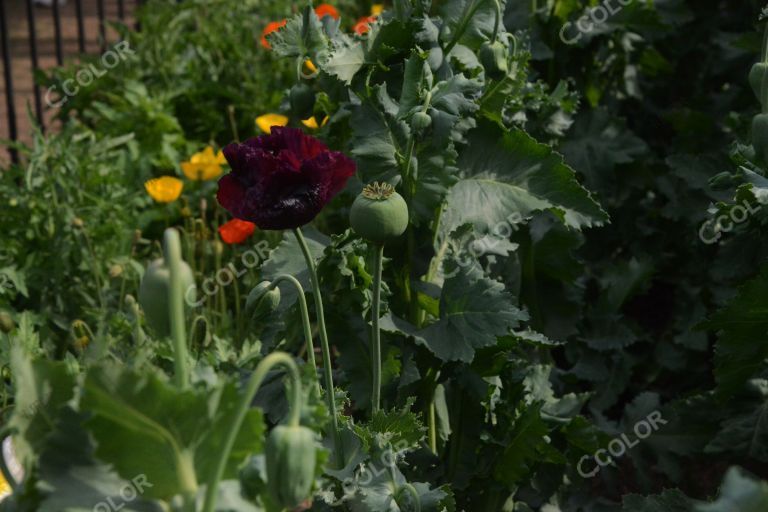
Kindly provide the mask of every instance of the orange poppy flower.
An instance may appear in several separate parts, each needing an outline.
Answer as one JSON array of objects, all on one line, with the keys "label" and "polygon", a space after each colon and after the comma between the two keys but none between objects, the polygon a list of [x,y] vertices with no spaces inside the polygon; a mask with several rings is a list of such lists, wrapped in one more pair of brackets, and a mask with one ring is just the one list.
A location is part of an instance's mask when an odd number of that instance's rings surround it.
[{"label": "orange poppy flower", "polygon": [[362,35],[368,32],[370,28],[370,23],[375,22],[377,16],[367,16],[365,17],[361,17],[355,25],[354,28],[354,32],[358,34],[358,35]]},{"label": "orange poppy flower", "polygon": [[337,20],[341,17],[338,11],[335,7],[331,5],[326,3],[322,3],[315,8],[315,12],[317,16],[321,19],[325,16],[330,16],[334,19]]},{"label": "orange poppy flower", "polygon": [[232,219],[218,228],[219,233],[223,241],[228,244],[239,244],[243,242],[247,239],[254,233],[256,226],[254,223],[238,219]]},{"label": "orange poppy flower", "polygon": [[267,35],[278,30],[286,25],[287,21],[284,19],[280,21],[274,21],[267,24],[262,33],[261,40],[261,45],[267,49],[271,49],[271,45],[266,38]]}]

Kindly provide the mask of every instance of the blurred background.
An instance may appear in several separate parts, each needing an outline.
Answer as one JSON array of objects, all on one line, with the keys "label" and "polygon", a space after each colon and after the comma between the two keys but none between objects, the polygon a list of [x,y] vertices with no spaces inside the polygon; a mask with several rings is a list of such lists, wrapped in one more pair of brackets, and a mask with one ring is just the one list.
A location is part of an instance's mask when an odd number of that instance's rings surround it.
[{"label": "blurred background", "polygon": [[[55,109],[48,108],[45,101],[47,88],[34,86],[34,70],[48,70],[63,63],[78,62],[82,54],[96,54],[118,40],[118,35],[110,23],[118,21],[133,25],[133,15],[141,0],[12,0],[1,0],[0,5],[0,72],[0,139],[10,139],[31,142],[29,113],[40,121],[44,128],[54,126]],[[11,157],[4,145],[0,144],[0,160],[6,160]]]}]

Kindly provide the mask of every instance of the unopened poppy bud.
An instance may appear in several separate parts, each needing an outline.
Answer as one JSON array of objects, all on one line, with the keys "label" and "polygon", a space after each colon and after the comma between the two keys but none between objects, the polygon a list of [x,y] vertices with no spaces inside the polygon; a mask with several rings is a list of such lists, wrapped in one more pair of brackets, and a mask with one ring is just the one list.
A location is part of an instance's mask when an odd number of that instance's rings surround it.
[{"label": "unopened poppy bud", "polygon": [[276,427],[270,432],[265,449],[268,485],[270,496],[282,507],[290,510],[295,508],[310,497],[314,483],[316,460],[316,451],[313,431],[305,427],[297,426],[282,425]]},{"label": "unopened poppy bud", "polygon": [[479,55],[479,59],[487,75],[494,79],[501,79],[507,74],[508,70],[506,50],[505,46],[499,41],[492,42],[485,42],[482,46]]},{"label": "unopened poppy bud", "polygon": [[15,329],[15,323],[11,315],[8,311],[2,310],[0,313],[0,331],[5,333],[9,333]]},{"label": "unopened poppy bud", "polygon": [[[160,336],[170,336],[169,304],[170,296],[170,269],[166,265],[163,258],[159,258],[150,263],[141,280],[138,299],[143,311],[148,325],[152,327]],[[180,274],[182,293],[195,285],[194,276],[190,267],[182,260],[180,268]]]},{"label": "unopened poppy bud", "polygon": [[281,297],[281,293],[278,287],[272,287],[272,283],[268,281],[263,281],[255,286],[249,294],[246,301],[246,314],[252,319],[257,321],[267,317],[276,311],[280,303]]},{"label": "unopened poppy bud", "polygon": [[84,226],[84,222],[81,218],[77,217],[75,217],[71,222],[72,226],[76,228],[81,228]]}]

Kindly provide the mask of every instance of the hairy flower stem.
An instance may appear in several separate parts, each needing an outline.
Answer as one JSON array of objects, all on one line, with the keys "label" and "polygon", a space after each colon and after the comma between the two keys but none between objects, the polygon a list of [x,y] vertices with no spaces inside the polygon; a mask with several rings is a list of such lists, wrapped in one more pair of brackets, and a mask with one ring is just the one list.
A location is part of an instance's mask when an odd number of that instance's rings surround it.
[{"label": "hairy flower stem", "polygon": [[372,408],[373,413],[379,411],[381,399],[381,347],[379,322],[380,316],[380,302],[382,270],[384,245],[380,244],[375,248],[374,269],[373,294],[371,314],[371,342],[373,373]]},{"label": "hairy flower stem", "polygon": [[312,286],[322,350],[324,377],[329,410],[331,417],[334,442],[334,458],[337,467],[341,467],[344,460],[343,447],[341,439],[341,434],[338,423],[338,418],[335,401],[335,394],[333,382],[330,349],[326,328],[324,311],[319,280],[317,275],[315,262],[305,238],[300,228],[295,228],[293,231],[303,253],[308,269]]},{"label": "hairy flower stem", "polygon": [[[287,274],[283,274],[274,279],[269,289],[272,290],[276,288],[279,283],[285,281],[291,283],[297,290],[301,314],[307,353],[308,363],[315,371],[317,367],[315,358],[309,314],[304,290],[300,282],[294,277]],[[315,380],[318,396],[320,396],[320,384],[318,379]]]},{"label": "hairy flower stem", "polygon": [[[762,110],[760,111],[764,114],[768,113],[768,73],[764,73],[762,78],[760,90],[760,97],[762,105]],[[764,63],[768,63],[768,24],[767,22],[764,29],[763,44],[761,51],[761,61]]]},{"label": "hairy flower stem", "polygon": [[164,234],[164,253],[165,263],[168,267],[170,272],[169,311],[174,354],[175,376],[176,385],[181,389],[185,389],[189,383],[188,352],[185,329],[183,294],[181,278],[181,244],[178,231],[174,229],[167,229]]},{"label": "hairy flower stem", "polygon": [[228,460],[236,439],[253,400],[267,374],[274,365],[282,364],[288,369],[291,385],[292,398],[288,420],[288,424],[293,427],[299,426],[301,414],[301,400],[302,394],[299,370],[291,356],[283,352],[274,352],[263,359],[249,379],[234,420],[231,425],[227,435],[213,475],[206,491],[203,512],[214,512],[218,485],[224,473]]}]

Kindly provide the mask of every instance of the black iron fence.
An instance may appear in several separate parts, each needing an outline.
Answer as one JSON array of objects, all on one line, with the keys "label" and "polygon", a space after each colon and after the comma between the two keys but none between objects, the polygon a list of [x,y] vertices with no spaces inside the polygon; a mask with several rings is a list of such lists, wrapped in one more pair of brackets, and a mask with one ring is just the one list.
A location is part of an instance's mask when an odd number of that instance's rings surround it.
[{"label": "black iron fence", "polygon": [[[37,123],[45,130],[46,119],[50,119],[50,112],[44,109],[42,98],[44,93],[34,80],[35,73],[42,68],[63,64],[65,59],[90,52],[106,49],[108,42],[107,20],[129,21],[140,0],[0,0],[0,55],[3,63],[2,67],[5,109],[5,129],[0,129],[0,137],[15,141],[19,140],[21,115],[26,109],[26,105],[31,102]],[[17,64],[21,60],[28,60],[29,72],[22,77]],[[76,40],[76,48],[68,51],[64,43]],[[10,154],[12,161],[18,162],[18,153],[11,148]],[[54,43],[41,48],[40,43],[42,39]],[[21,81],[26,82],[22,92],[19,87]],[[20,30],[23,25],[27,25],[25,33]]]}]

